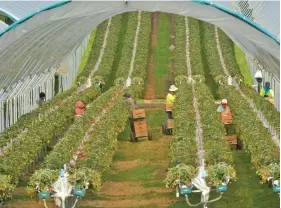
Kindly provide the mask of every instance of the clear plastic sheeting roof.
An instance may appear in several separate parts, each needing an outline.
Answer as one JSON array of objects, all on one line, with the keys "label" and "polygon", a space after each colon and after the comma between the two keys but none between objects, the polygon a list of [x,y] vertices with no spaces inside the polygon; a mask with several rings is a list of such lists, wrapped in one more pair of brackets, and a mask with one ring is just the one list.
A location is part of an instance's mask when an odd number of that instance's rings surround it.
[{"label": "clear plastic sheeting roof", "polygon": [[162,2],[158,1],[152,2],[138,2],[134,1],[126,3],[120,1],[116,2],[102,1],[96,2],[71,2],[54,9],[42,12],[11,30],[2,35],[0,39],[0,89],[6,88],[31,75],[46,72],[53,66],[58,65],[74,48],[78,46],[91,30],[103,21],[115,15],[126,12],[139,10],[152,12],[158,11],[183,15],[193,17],[210,23],[216,25],[226,32],[229,36],[262,64],[266,70],[271,71],[279,81],[279,74],[280,46],[278,42],[267,33],[256,28],[242,20],[222,10],[211,5],[207,5],[196,2],[184,1]]},{"label": "clear plastic sheeting roof", "polygon": [[280,39],[280,1],[243,1],[239,0],[241,1],[234,1],[232,4],[232,8],[245,16],[251,19],[256,23],[260,25],[269,31]]},{"label": "clear plastic sheeting roof", "polygon": [[1,31],[7,28],[9,25],[4,22],[0,20],[0,31]]},{"label": "clear plastic sheeting roof", "polygon": [[59,2],[60,1],[0,1],[0,11],[4,13],[16,21],[26,17],[31,14],[38,11],[43,8]]}]

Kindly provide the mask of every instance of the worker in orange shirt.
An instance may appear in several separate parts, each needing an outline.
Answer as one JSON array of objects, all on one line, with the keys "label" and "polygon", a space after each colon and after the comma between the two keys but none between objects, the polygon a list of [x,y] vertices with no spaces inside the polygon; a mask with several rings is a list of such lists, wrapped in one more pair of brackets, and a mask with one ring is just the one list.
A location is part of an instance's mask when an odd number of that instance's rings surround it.
[{"label": "worker in orange shirt", "polygon": [[77,101],[75,107],[75,117],[77,118],[81,116],[86,111],[86,107],[82,101]]}]

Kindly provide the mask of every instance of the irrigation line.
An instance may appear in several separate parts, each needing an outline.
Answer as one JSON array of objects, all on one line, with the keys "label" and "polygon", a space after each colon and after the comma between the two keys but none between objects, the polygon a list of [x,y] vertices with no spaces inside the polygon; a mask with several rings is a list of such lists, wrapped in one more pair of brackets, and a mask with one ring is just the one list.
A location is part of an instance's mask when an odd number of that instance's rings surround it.
[{"label": "irrigation line", "polygon": [[134,46],[131,59],[130,65],[130,69],[126,82],[126,87],[130,86],[131,82],[131,76],[134,69],[135,55],[136,57],[137,46],[139,34],[141,19],[141,11],[138,11],[138,20],[136,32],[134,42]]},{"label": "irrigation line", "polygon": [[259,111],[253,101],[246,96],[242,91],[239,86],[239,85],[231,76],[228,71],[223,57],[219,39],[218,29],[219,28],[215,27],[215,33],[217,48],[219,55],[220,59],[224,72],[227,76],[232,78],[233,85],[234,85],[236,89],[238,89],[239,92],[242,97],[247,101],[249,105],[256,114],[257,112],[257,116],[259,120],[263,123],[263,125],[268,131],[270,133],[275,144],[280,148],[280,144],[279,135],[272,125],[271,126],[264,116],[261,111]]},{"label": "irrigation line", "polygon": [[108,22],[105,34],[103,41],[103,44],[99,54],[99,57],[93,69],[94,70],[91,70],[90,74],[86,82],[78,87],[77,91],[79,92],[83,91],[91,86],[91,78],[96,71],[98,70],[102,60],[107,43],[107,41],[111,24],[112,17],[108,21]]},{"label": "irrigation line", "polygon": [[[74,155],[72,157],[74,161],[77,161],[78,157],[78,156],[82,151],[84,144],[89,138],[89,133],[90,133],[94,130],[94,126],[102,119],[107,112],[114,104],[114,102],[119,96],[123,90],[123,88],[120,88],[122,89],[118,92],[116,94],[111,100],[111,102],[109,101],[110,104],[109,104],[107,109],[104,109],[102,110],[100,115],[96,117],[94,122],[91,125],[88,130],[85,134],[84,137],[81,142],[78,149]],[[89,108],[91,105],[86,106]]]},{"label": "irrigation line", "polygon": [[110,28],[111,22],[112,19],[110,18],[108,22],[107,29],[106,27],[106,32],[104,38],[103,44],[100,52],[98,60],[93,70],[91,71],[90,76],[89,78],[93,76],[93,75],[98,69],[103,57],[105,49],[107,44],[107,40]]},{"label": "irrigation line", "polygon": [[185,17],[186,36],[186,61],[188,72],[188,79],[191,80],[192,89],[193,95],[193,105],[196,115],[196,137],[198,152],[199,159],[199,163],[202,169],[204,170],[205,164],[204,158],[203,139],[203,132],[201,127],[200,116],[198,105],[198,103],[194,87],[194,83],[192,80],[192,73],[190,60],[189,45],[189,32],[188,19],[189,18]]}]

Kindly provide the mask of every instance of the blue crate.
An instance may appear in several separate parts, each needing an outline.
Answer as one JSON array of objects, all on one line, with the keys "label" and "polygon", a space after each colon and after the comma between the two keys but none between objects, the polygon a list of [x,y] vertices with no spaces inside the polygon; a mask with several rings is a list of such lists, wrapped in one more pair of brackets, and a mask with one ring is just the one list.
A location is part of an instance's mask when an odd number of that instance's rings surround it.
[{"label": "blue crate", "polygon": [[280,193],[280,186],[277,186],[273,185],[273,192],[278,193]]},{"label": "blue crate", "polygon": [[226,192],[228,189],[227,185],[219,185],[221,186],[217,186],[216,189],[217,192]]},{"label": "blue crate", "polygon": [[82,197],[85,195],[85,190],[83,189],[79,189],[75,188],[73,191],[73,194],[77,196]]},{"label": "blue crate", "polygon": [[38,193],[39,199],[46,199],[51,197],[51,194],[48,192],[40,192]]},{"label": "blue crate", "polygon": [[180,193],[183,195],[190,194],[192,193],[192,187],[184,186],[183,185],[180,189]]}]

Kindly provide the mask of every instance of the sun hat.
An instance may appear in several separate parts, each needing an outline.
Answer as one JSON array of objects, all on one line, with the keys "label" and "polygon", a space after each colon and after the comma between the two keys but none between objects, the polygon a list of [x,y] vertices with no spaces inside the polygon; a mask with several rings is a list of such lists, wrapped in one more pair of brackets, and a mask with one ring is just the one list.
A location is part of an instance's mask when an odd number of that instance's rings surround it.
[{"label": "sun hat", "polygon": [[221,103],[223,104],[227,104],[227,100],[225,99],[223,99]]},{"label": "sun hat", "polygon": [[175,85],[171,85],[169,89],[169,91],[173,92],[178,90],[178,89]]}]

